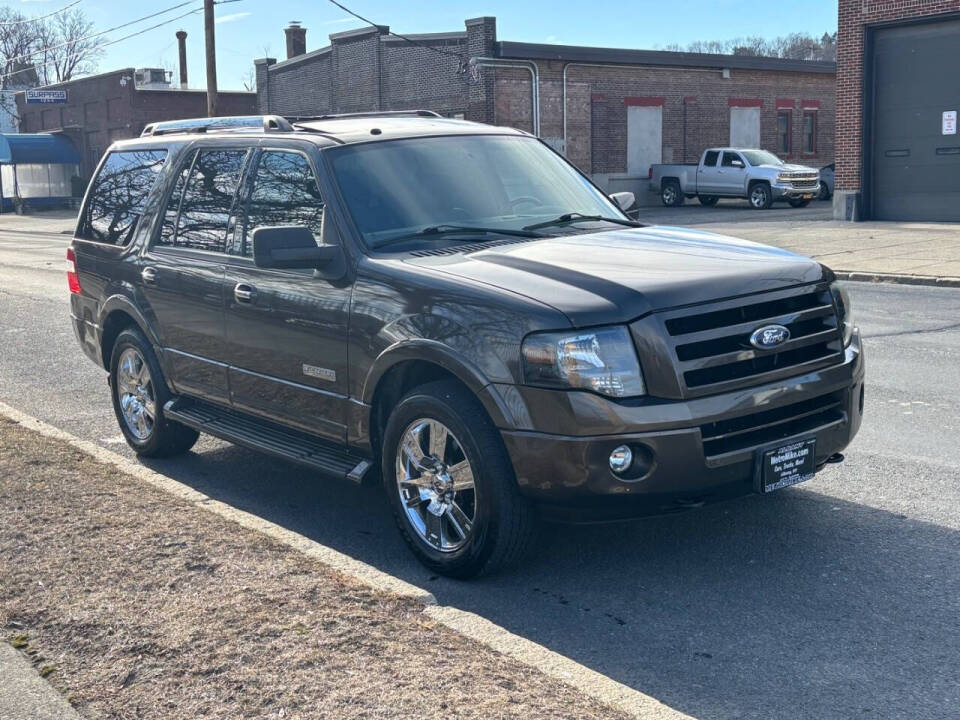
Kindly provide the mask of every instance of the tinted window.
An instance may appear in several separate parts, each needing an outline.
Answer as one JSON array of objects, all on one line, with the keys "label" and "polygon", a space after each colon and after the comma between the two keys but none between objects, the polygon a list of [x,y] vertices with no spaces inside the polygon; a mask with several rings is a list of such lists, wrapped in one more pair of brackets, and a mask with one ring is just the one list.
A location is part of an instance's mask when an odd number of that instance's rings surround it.
[{"label": "tinted window", "polygon": [[704,161],[704,165],[710,167],[715,167],[716,165],[719,154],[719,151],[708,151],[705,156]]},{"label": "tinted window", "polygon": [[260,157],[248,206],[244,243],[244,254],[252,256],[252,243],[250,237],[255,228],[263,226],[288,225],[300,225],[308,227],[320,244],[324,205],[313,170],[307,158],[298,153],[279,151],[266,151]]},{"label": "tinted window", "polygon": [[109,154],[92,188],[81,236],[95,241],[125,246],[131,239],[147,198],[160,174],[167,155],[166,150],[117,151]]},{"label": "tinted window", "polygon": [[816,113],[810,112],[805,112],[803,116],[803,150],[807,153],[816,153]]},{"label": "tinted window", "polygon": [[724,167],[735,167],[734,162],[735,160],[739,163],[738,167],[743,167],[743,161],[737,153],[727,152],[723,152],[722,165]]},{"label": "tinted window", "polygon": [[181,202],[188,177],[192,168],[192,155],[191,160],[182,168],[175,182],[162,220],[158,244],[170,246],[175,245],[177,224]]},{"label": "tinted window", "polygon": [[171,213],[177,200],[176,186],[171,197],[161,231],[161,244],[219,252],[224,252],[226,247],[228,225],[247,152],[243,150],[202,150],[197,153],[180,204],[179,217],[176,221],[176,235],[172,235]]}]

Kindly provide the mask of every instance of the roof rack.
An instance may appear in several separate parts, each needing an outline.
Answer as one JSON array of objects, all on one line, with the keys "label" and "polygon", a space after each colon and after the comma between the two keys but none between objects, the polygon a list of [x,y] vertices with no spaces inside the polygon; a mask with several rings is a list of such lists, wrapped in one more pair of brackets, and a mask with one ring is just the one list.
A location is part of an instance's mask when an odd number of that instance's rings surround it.
[{"label": "roof rack", "polygon": [[205,118],[198,118],[159,122],[148,124],[141,133],[141,137],[173,134],[192,133],[205,133],[213,131],[227,131],[236,130],[272,132],[291,132],[295,130],[287,119],[277,115],[258,115],[256,116],[236,116]]},{"label": "roof rack", "polygon": [[337,114],[327,114],[315,116],[287,116],[286,119],[292,123],[327,120],[371,118],[410,117],[439,118],[443,116],[434,111],[419,109],[420,110],[402,110],[361,112]]}]

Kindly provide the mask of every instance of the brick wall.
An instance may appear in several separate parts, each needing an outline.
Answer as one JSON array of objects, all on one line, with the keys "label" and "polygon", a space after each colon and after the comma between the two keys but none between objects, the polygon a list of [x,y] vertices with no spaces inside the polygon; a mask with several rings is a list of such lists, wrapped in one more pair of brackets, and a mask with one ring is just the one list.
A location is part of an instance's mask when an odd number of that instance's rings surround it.
[{"label": "brick wall", "polygon": [[[558,149],[562,147],[564,109],[567,116],[566,155],[583,171],[599,174],[626,173],[627,98],[656,96],[663,99],[663,161],[695,161],[706,146],[729,144],[730,99],[746,99],[761,105],[761,145],[776,149],[778,101],[782,110],[791,102],[792,152],[784,156],[787,160],[821,166],[834,160],[835,78],[832,73],[777,70],[731,69],[729,78],[723,78],[720,69],[677,67],[662,69],[641,65],[606,67],[575,65],[568,69],[566,108],[563,101],[563,72],[566,62],[558,60],[536,60],[540,81],[540,136]],[[465,31],[415,36],[416,44],[389,35],[388,28],[370,27],[330,36],[330,47],[285,62],[257,61],[258,104],[262,112],[301,115],[372,110],[431,109],[449,115],[462,112],[468,119],[533,131],[530,73],[525,70],[482,65],[465,74],[463,65],[474,59],[495,57],[498,50],[495,18],[481,17],[465,21]],[[805,107],[817,113],[816,153],[802,153],[801,137]]]},{"label": "brick wall", "polygon": [[863,104],[862,89],[864,53],[864,28],[873,24],[960,11],[960,0],[839,0],[836,121],[836,190],[859,191],[861,187],[861,167]]}]

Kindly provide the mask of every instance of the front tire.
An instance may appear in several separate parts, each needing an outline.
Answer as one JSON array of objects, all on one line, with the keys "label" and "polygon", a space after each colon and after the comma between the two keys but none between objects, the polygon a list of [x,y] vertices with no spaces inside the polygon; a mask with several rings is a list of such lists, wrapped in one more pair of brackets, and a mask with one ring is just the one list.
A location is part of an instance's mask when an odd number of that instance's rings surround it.
[{"label": "front tire", "polygon": [[462,580],[515,565],[529,549],[539,524],[532,506],[519,493],[510,461],[498,432],[475,397],[455,381],[437,381],[414,389],[401,399],[387,421],[381,455],[384,486],[400,532],[415,555],[429,570]]},{"label": "front tire", "polygon": [[146,457],[169,457],[187,452],[197,442],[199,434],[196,430],[163,418],[163,407],[171,396],[151,344],[138,328],[127,328],[119,334],[112,350],[109,379],[114,409],[121,430],[128,444],[138,455]]},{"label": "front tire", "polygon": [[818,199],[822,201],[826,201],[831,198],[831,194],[829,188],[826,183],[821,183],[820,188],[818,195]]},{"label": "front tire", "polygon": [[768,209],[772,206],[773,200],[772,192],[770,186],[764,182],[758,182],[751,187],[748,198],[750,205],[753,209]]}]

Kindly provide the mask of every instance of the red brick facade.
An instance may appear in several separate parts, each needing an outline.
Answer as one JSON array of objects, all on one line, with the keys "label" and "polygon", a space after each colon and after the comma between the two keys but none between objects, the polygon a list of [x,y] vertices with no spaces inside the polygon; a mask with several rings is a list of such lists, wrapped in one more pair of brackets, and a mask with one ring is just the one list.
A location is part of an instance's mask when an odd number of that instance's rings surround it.
[{"label": "red brick facade", "polygon": [[859,191],[861,187],[863,94],[864,32],[869,25],[960,11],[960,0],[839,0],[836,125],[836,191]]}]

